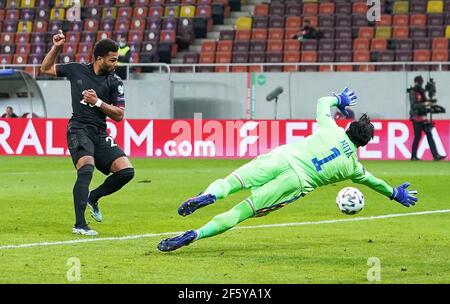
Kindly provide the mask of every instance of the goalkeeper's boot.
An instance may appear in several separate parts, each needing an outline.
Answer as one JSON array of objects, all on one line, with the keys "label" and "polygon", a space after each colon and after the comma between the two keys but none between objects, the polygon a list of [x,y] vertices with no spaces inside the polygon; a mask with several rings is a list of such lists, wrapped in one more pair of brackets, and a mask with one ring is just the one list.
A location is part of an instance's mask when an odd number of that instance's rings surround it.
[{"label": "goalkeeper's boot", "polygon": [[95,219],[98,222],[102,222],[102,214],[98,206],[98,202],[94,202],[96,203],[90,201],[88,197],[87,207],[89,208],[91,217]]},{"label": "goalkeeper's boot", "polygon": [[99,234],[94,230],[93,230],[87,225],[86,225],[82,227],[73,227],[72,232],[74,234],[78,234],[88,236],[95,236]]},{"label": "goalkeeper's boot", "polygon": [[193,242],[197,237],[197,233],[193,230],[188,230],[190,231],[187,231],[183,234],[172,238],[168,238],[161,241],[160,242],[157,247],[159,250],[164,252],[171,251],[175,250],[183,246],[186,246]]},{"label": "goalkeeper's boot", "polygon": [[216,200],[216,196],[212,194],[200,194],[197,196],[193,197],[182,203],[178,209],[178,211],[179,215],[184,216],[191,214],[196,210],[200,208],[204,207],[215,202]]}]

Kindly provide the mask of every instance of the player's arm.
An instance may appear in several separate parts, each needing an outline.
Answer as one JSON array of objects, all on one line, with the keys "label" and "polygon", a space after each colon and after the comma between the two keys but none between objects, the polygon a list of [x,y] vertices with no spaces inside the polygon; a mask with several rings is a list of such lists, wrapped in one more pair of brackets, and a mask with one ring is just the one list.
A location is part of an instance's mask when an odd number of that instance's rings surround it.
[{"label": "player's arm", "polygon": [[346,116],[349,116],[348,112],[345,109],[346,106],[352,106],[356,105],[357,96],[351,91],[346,87],[340,94],[333,93],[333,96],[323,97],[318,100],[317,107],[317,120],[319,127],[334,126],[335,122],[331,115],[331,108],[335,106]]},{"label": "player's arm", "polygon": [[51,49],[47,54],[44,59],[39,70],[43,73],[54,76],[57,76],[56,65],[56,59],[58,55],[61,51],[63,47],[65,41],[65,37],[62,31],[60,29],[57,34],[53,36],[53,45]]},{"label": "player's arm", "polygon": [[119,122],[123,119],[124,115],[124,109],[117,106],[108,104],[104,102],[103,101],[100,107],[101,111],[106,114],[106,115],[112,119],[117,122]]},{"label": "player's arm", "polygon": [[393,188],[388,184],[384,181],[374,176],[369,172],[363,169],[363,173],[358,176],[353,178],[352,181],[356,183],[363,184],[376,191],[381,194],[390,197],[393,193]]},{"label": "player's arm", "polygon": [[336,125],[335,121],[332,117],[331,112],[331,108],[337,106],[338,102],[337,103],[337,98],[333,96],[329,96],[325,97],[322,97],[318,100],[317,105],[317,115],[316,119],[319,126],[320,127],[326,127],[332,125]]},{"label": "player's arm", "polygon": [[90,89],[83,92],[83,100],[87,103],[100,108],[101,111],[106,115],[115,121],[118,122],[122,120],[124,116],[124,108],[120,107],[121,106],[112,105],[102,101],[102,100],[98,98],[96,92],[92,89]]},{"label": "player's arm", "polygon": [[388,184],[384,181],[374,176],[369,172],[363,169],[362,173],[352,179],[353,182],[365,185],[381,194],[386,196],[393,200],[398,202],[407,207],[414,205],[419,200],[413,195],[418,193],[414,190],[406,190],[410,183],[404,183],[397,188],[393,188]]}]

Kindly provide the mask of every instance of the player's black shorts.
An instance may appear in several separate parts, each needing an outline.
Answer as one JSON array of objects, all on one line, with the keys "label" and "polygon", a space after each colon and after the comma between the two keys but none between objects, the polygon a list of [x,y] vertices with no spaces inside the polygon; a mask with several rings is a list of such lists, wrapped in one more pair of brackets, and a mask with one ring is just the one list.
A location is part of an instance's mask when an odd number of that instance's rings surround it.
[{"label": "player's black shorts", "polygon": [[67,140],[68,146],[74,165],[75,165],[82,156],[90,156],[94,157],[96,168],[104,174],[109,176],[112,163],[118,158],[126,155],[118,145],[117,145],[112,137],[108,136],[106,132],[93,126],[87,126],[83,128],[74,128],[69,126],[67,132]]}]

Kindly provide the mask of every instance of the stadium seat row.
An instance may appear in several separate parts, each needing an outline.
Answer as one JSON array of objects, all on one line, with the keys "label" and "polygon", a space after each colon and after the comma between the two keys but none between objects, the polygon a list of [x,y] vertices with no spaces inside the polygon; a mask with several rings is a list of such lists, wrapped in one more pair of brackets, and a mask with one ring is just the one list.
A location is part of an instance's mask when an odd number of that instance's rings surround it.
[{"label": "stadium seat row", "polygon": [[382,38],[367,39],[365,38],[358,38],[354,40],[349,39],[335,40],[323,40],[319,41],[313,40],[300,41],[296,40],[287,40],[280,42],[280,40],[267,40],[238,41],[226,40],[216,41],[210,40],[202,42],[201,52],[246,51],[281,51],[285,50],[292,51],[308,51],[361,50],[370,50],[405,49],[409,50],[416,49],[430,49],[435,50],[439,49],[448,50],[449,46],[448,38],[437,38],[431,39],[427,38],[409,39],[395,39],[389,40]]},{"label": "stadium seat row", "polygon": [[187,4],[208,4],[218,2],[224,3],[226,4],[234,2],[241,2],[241,0],[136,0],[132,1],[128,0],[53,0],[55,1],[47,0],[2,0],[0,3],[0,9],[38,8],[48,8],[51,6],[55,8],[69,8],[77,3],[82,7],[86,7],[90,8],[95,7],[121,7],[125,6],[130,7],[143,7],[156,5]]},{"label": "stadium seat row", "polygon": [[236,29],[249,29],[256,28],[279,27],[301,27],[304,21],[308,20],[312,26],[321,28],[322,27],[329,27],[374,26],[428,26],[426,25],[440,26],[450,24],[450,13],[444,14],[435,14],[389,15],[381,15],[379,21],[373,23],[368,21],[366,16],[358,15],[344,15],[322,16],[322,15],[310,17],[306,16],[264,16],[242,17],[238,18],[236,22]]},{"label": "stadium seat row", "polygon": [[[384,38],[388,39],[393,38],[422,38],[431,37],[429,38],[441,37],[450,38],[450,26],[445,27],[439,26],[428,26],[426,27],[379,27],[375,28],[371,27],[359,27],[349,28],[351,27],[322,28],[321,30],[324,39],[344,39],[365,38]],[[295,28],[271,28],[267,29],[239,30],[224,30],[220,31],[219,40],[241,40],[268,39],[292,39],[294,35],[299,34],[299,29]]]},{"label": "stadium seat row", "polygon": [[[254,12],[254,16],[269,15],[311,15],[313,16],[319,14],[327,15],[338,14],[366,14],[368,10],[368,6],[366,1],[353,2],[349,1],[326,2],[316,3],[303,3],[292,1],[285,2],[279,1],[272,1],[274,2],[255,5]],[[412,0],[410,1],[396,1],[392,3],[384,1],[382,2],[381,9],[383,12],[387,11],[393,14],[422,13],[441,13],[445,11],[450,11],[450,1],[434,0]]]},{"label": "stadium seat row", "polygon": [[[157,6],[148,8],[146,7],[135,7],[133,11],[131,7],[121,7],[117,13],[117,8],[103,8],[101,11],[94,8],[88,11],[87,10],[80,16],[82,20],[89,19],[108,20],[112,19],[114,20],[154,17],[185,17],[204,16],[211,17],[212,11],[216,10],[216,6],[223,7],[223,4],[219,4],[192,6],[192,5],[180,7],[176,6],[165,7]],[[35,10],[31,9],[20,9],[0,10],[0,21],[7,21],[11,20],[16,21],[20,20],[23,21],[48,20],[52,21],[57,20],[62,21],[67,20],[67,16],[63,9],[52,9],[49,11],[44,8],[39,8]]]}]

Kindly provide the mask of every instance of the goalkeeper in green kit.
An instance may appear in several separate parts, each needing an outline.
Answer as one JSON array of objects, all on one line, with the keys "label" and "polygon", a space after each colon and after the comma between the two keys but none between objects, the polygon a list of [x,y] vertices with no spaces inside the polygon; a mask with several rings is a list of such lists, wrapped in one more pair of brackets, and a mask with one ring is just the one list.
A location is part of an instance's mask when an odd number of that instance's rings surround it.
[{"label": "goalkeeper in green kit", "polygon": [[179,236],[162,240],[158,245],[159,251],[172,251],[198,240],[217,235],[230,229],[248,218],[263,216],[288,204],[304,196],[308,193],[321,186],[349,179],[356,183],[363,184],[407,207],[416,203],[418,199],[414,195],[418,191],[408,191],[409,182],[393,188],[382,180],[375,177],[363,168],[357,157],[357,148],[365,146],[374,136],[374,127],[365,113],[358,121],[353,121],[346,131],[336,124],[331,115],[331,108],[336,107],[347,117],[346,106],[352,106],[356,104],[357,96],[346,87],[340,94],[319,98],[317,106],[317,117],[318,129],[316,133],[299,142],[283,145],[266,154],[261,155],[236,170],[224,179],[219,179],[210,184],[204,192],[187,200],[179,206],[178,213],[182,216],[192,214],[195,210],[199,209],[240,190],[251,189],[251,195],[228,211],[218,215],[205,225],[197,230],[190,230]]}]

